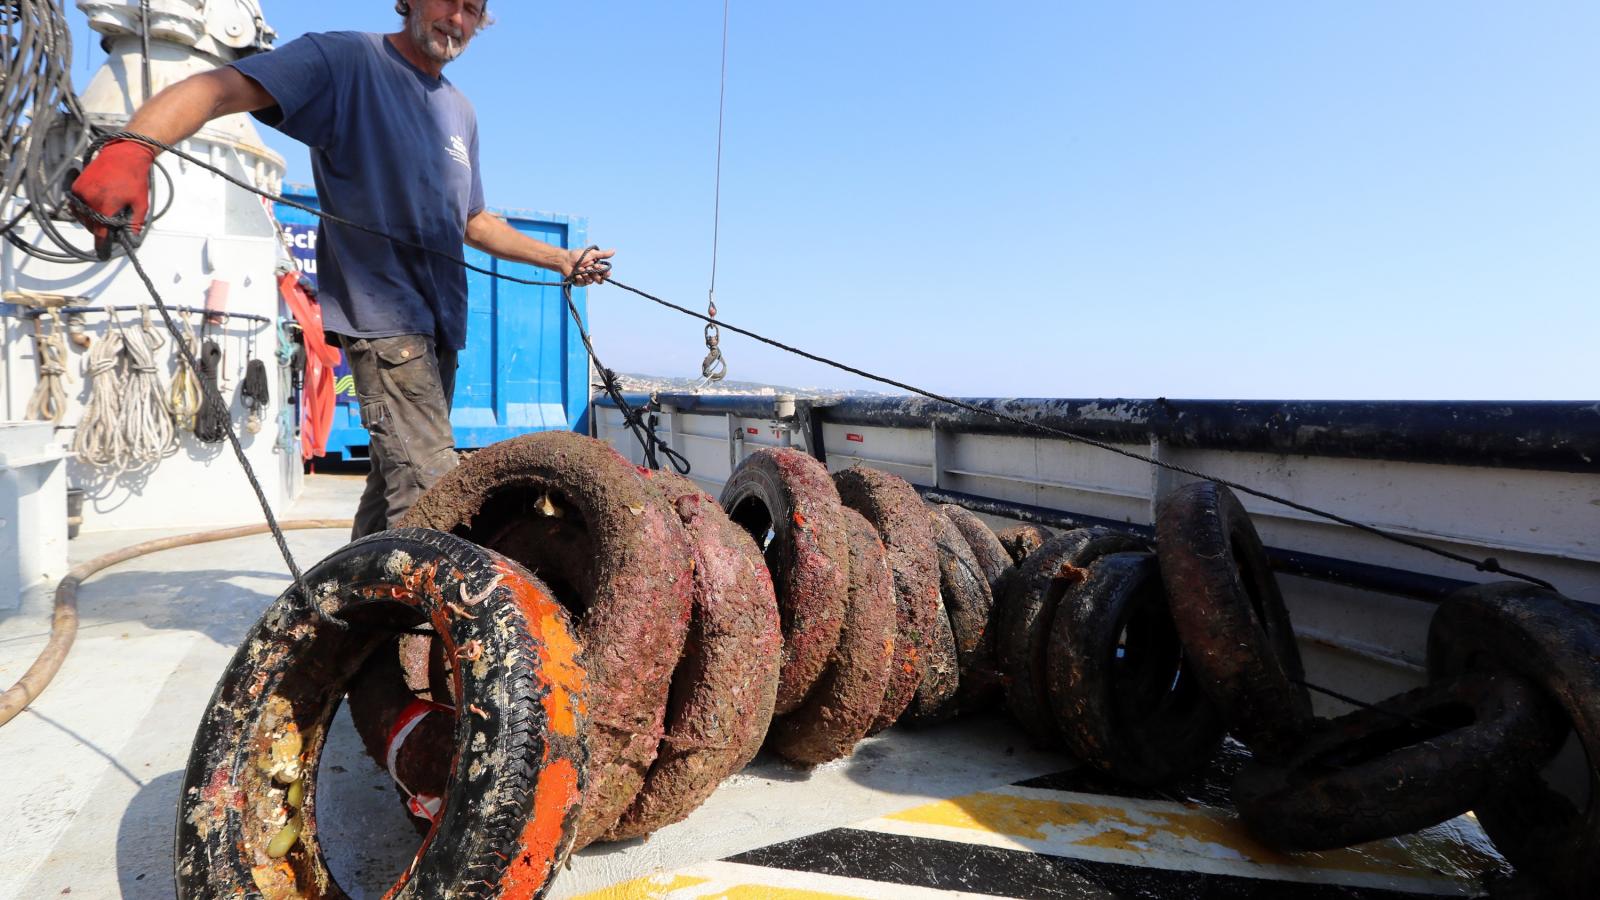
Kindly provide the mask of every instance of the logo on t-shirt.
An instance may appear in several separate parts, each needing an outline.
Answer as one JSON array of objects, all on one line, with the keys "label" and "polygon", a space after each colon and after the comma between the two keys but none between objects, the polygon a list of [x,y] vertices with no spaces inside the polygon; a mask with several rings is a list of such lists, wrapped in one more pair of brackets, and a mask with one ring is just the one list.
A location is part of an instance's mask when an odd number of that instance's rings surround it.
[{"label": "logo on t-shirt", "polygon": [[446,149],[450,156],[456,161],[471,170],[472,166],[467,146],[460,136],[451,136],[449,145]]}]

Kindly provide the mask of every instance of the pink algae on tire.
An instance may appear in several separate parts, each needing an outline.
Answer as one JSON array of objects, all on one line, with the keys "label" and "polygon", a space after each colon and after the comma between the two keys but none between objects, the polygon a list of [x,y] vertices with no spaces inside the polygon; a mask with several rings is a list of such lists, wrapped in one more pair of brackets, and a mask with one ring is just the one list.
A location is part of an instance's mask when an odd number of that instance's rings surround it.
[{"label": "pink algae on tire", "polygon": [[773,713],[782,640],[773,583],[754,540],[728,518],[721,508],[686,477],[669,472],[640,471],[676,511],[689,534],[694,562],[694,607],[683,657],[677,668],[667,710],[665,733],[655,760],[634,803],[606,835],[608,841],[639,837],[682,819],[699,807],[725,777],[744,767],[759,751]]},{"label": "pink algae on tire", "polygon": [[724,485],[720,501],[730,518],[762,544],[778,601],[783,637],[782,662],[774,711],[782,715],[799,707],[816,684],[838,644],[848,602],[848,534],[838,495],[823,463],[799,451],[786,448],[762,448],[745,459]]},{"label": "pink algae on tire", "polygon": [[600,441],[569,432],[544,432],[514,438],[476,452],[424,494],[403,519],[403,524],[453,533],[507,556],[536,572],[574,614],[590,686],[589,778],[575,844],[580,848],[606,834],[632,803],[658,751],[671,682],[688,632],[693,586],[690,543],[678,516],[623,457]]},{"label": "pink algae on tire", "polygon": [[872,730],[877,732],[892,725],[911,704],[926,672],[928,655],[935,638],[935,616],[939,615],[939,580],[936,549],[929,515],[915,489],[901,478],[858,465],[833,475],[843,504],[860,512],[876,528],[886,547],[895,586],[897,613],[897,633],[889,687]]},{"label": "pink algae on tire", "polygon": [[767,745],[789,760],[804,765],[817,765],[850,755],[876,719],[889,678],[894,649],[896,618],[893,582],[886,551],[876,531],[859,513],[847,508],[842,511],[849,528],[849,604],[839,644],[822,679],[802,707],[773,721]]}]

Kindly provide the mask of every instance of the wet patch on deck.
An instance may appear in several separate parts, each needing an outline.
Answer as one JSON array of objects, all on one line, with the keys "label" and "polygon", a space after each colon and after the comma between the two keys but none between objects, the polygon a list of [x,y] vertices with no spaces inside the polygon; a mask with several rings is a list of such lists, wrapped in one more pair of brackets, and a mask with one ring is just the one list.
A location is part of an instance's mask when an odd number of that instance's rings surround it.
[{"label": "wet patch on deck", "polygon": [[1001,897],[1078,899],[1127,898],[1263,900],[1288,896],[1310,900],[1351,900],[1480,895],[1487,878],[1503,873],[1505,865],[1470,815],[1414,835],[1324,853],[1282,854],[1261,845],[1240,826],[1226,802],[1226,786],[1246,755],[1235,746],[1203,774],[1166,792],[1131,788],[1084,769],[1071,770],[932,802],[667,873],[636,879],[581,895],[580,900],[693,900]]}]

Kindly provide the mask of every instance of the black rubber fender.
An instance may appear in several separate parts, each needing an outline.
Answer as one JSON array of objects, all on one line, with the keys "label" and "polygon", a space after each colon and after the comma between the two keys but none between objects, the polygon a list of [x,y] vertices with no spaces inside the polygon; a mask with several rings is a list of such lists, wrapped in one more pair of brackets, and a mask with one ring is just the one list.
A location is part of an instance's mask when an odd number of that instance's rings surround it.
[{"label": "black rubber fender", "polygon": [[1536,774],[1512,779],[1478,803],[1475,810],[1479,822],[1499,850],[1522,872],[1546,883],[1561,897],[1600,897],[1600,614],[1590,605],[1575,602],[1553,591],[1517,581],[1469,587],[1449,597],[1435,613],[1428,635],[1428,667],[1432,678],[1448,679],[1466,672],[1508,671],[1534,682],[1563,715],[1566,731],[1574,734],[1587,758],[1590,798],[1584,810],[1551,788]]},{"label": "black rubber fender", "polygon": [[[315,607],[291,589],[275,601],[242,642],[209,703],[191,750],[178,812],[175,863],[179,898],[342,896],[325,864],[316,828],[316,773],[330,723],[351,674],[375,647],[389,647],[394,633],[431,622],[445,648],[460,660],[450,680],[457,716],[453,766],[441,815],[414,862],[386,895],[399,898],[542,898],[573,845],[586,773],[586,687],[570,617],[539,580],[508,559],[458,538],[420,529],[402,529],[374,535],[336,551],[304,573]],[[290,788],[298,780],[303,796],[298,811],[290,805]],[[348,630],[332,624],[318,612],[347,620]],[[448,605],[452,601],[471,612],[463,616]]]},{"label": "black rubber fender", "polygon": [[1514,674],[1466,674],[1452,680],[1436,682],[1321,724],[1288,761],[1276,765],[1255,760],[1246,764],[1235,779],[1233,797],[1245,825],[1264,844],[1285,851],[1327,850],[1414,832],[1457,817],[1510,780],[1538,769],[1557,750],[1564,731],[1562,721],[1533,684]]},{"label": "black rubber fender", "polygon": [[1173,616],[1187,654],[1204,687],[1236,737],[1259,756],[1281,759],[1292,753],[1313,723],[1309,694],[1304,685],[1304,669],[1289,614],[1256,529],[1231,490],[1213,482],[1196,482],[1175,490],[1159,502],[1155,528],[1160,565]]},{"label": "black rubber fender", "polygon": [[1161,785],[1204,768],[1219,750],[1225,731],[1220,715],[1201,689],[1185,658],[1168,607],[1156,557],[1150,553],[1117,553],[1101,557],[1090,566],[1089,576],[1063,593],[1052,620],[1046,661],[1050,702],[1068,750],[1083,761],[1120,779],[1143,785]]}]

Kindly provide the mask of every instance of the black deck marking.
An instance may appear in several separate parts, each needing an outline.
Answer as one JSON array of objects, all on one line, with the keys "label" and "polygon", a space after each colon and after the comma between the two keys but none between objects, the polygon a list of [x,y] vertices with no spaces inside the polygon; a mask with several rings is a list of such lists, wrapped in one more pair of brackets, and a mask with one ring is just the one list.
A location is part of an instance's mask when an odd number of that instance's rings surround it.
[{"label": "black deck marking", "polygon": [[840,828],[728,857],[725,862],[944,890],[958,890],[1000,897],[1046,900],[1276,900],[1412,900],[1436,895],[1324,884],[1310,884],[1121,865],[954,842]]},{"label": "black deck marking", "polygon": [[1069,770],[1016,782],[1014,786],[1101,795],[1120,798],[1193,803],[1233,810],[1230,796],[1232,783],[1239,769],[1251,758],[1248,750],[1230,738],[1215,758],[1201,771],[1170,785],[1159,788],[1142,787],[1118,780],[1086,765]]}]

